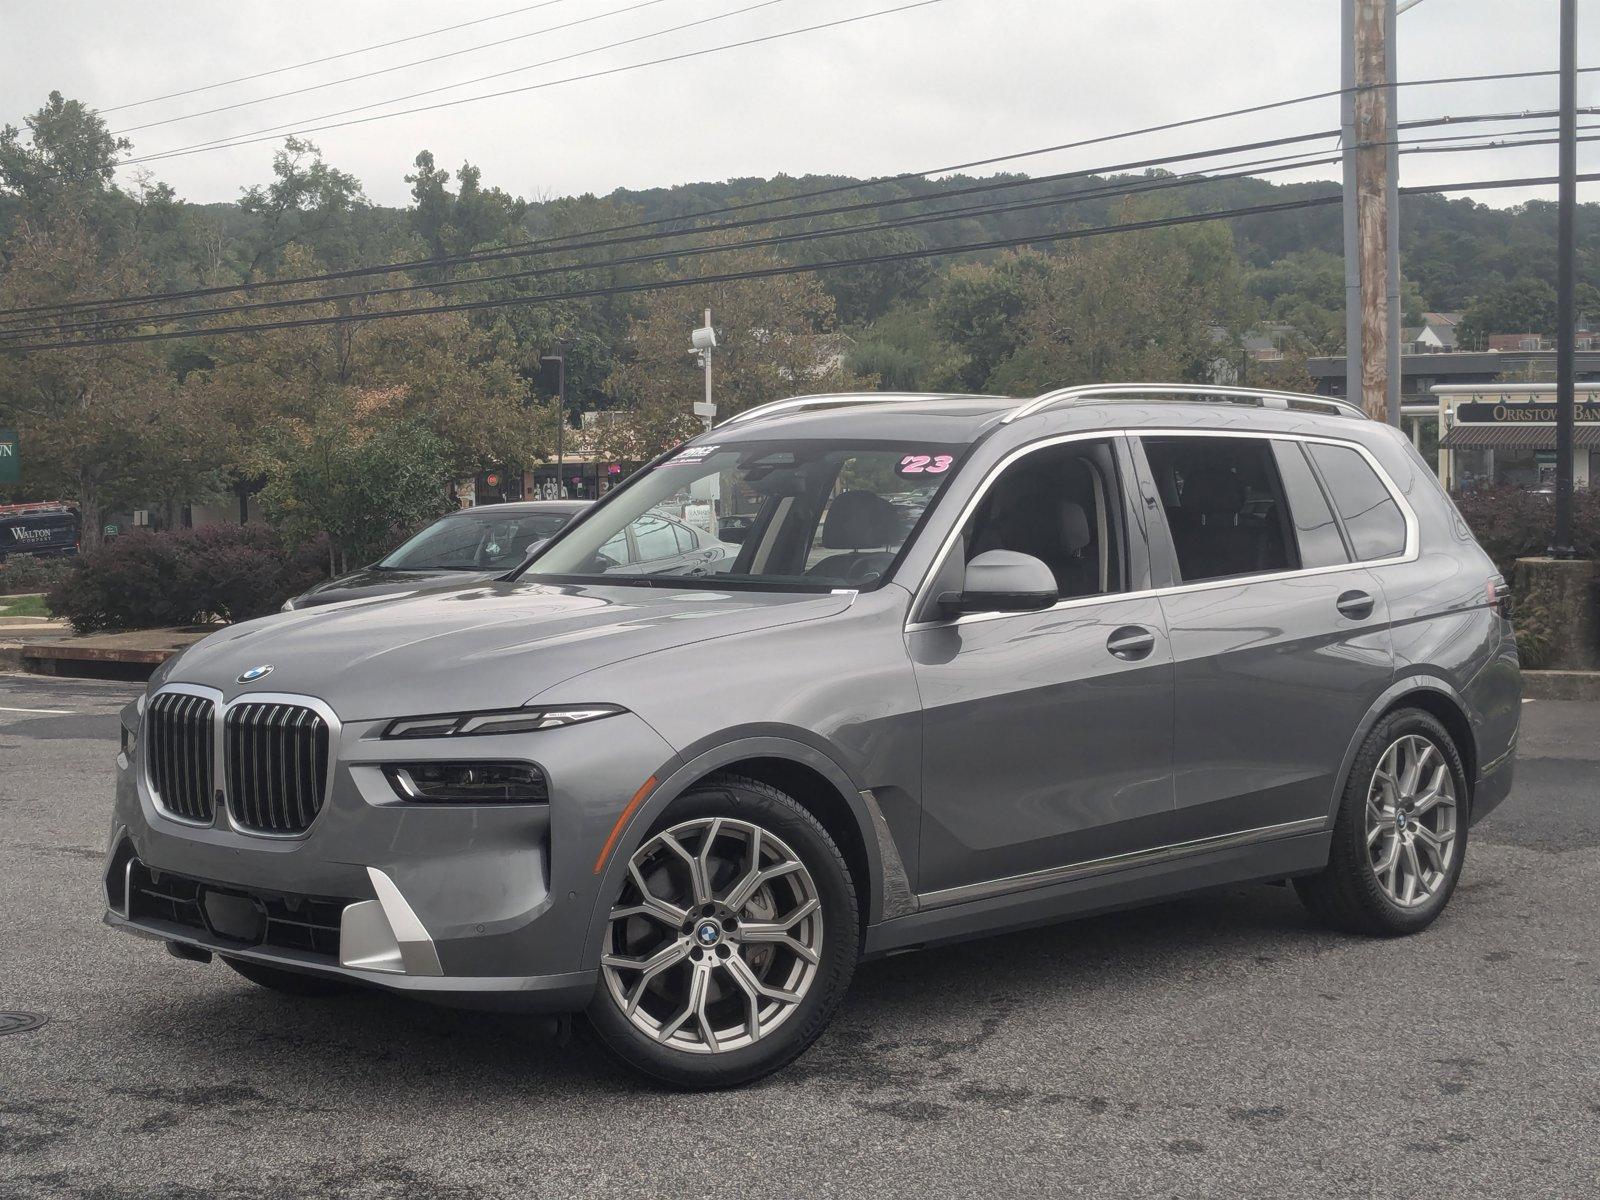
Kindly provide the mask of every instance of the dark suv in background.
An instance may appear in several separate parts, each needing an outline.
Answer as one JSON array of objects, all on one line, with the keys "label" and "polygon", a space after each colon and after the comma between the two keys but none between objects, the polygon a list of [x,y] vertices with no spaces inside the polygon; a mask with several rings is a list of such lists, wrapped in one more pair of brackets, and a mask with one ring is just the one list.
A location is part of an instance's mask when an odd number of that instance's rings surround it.
[{"label": "dark suv in background", "polygon": [[[823,1030],[860,959],[1233,884],[1291,879],[1310,909],[1335,927],[1384,936],[1424,930],[1447,905],[1464,865],[1469,828],[1509,794],[1520,709],[1520,671],[1501,578],[1405,437],[1340,400],[1223,387],[1133,384],[1070,389],[1035,397],[868,395],[801,397],[750,410],[655,461],[570,523],[512,578],[273,617],[220,631],[165,665],[126,713],[105,882],[110,924],[165,941],[180,958],[223,961],[255,983],[304,996],[361,984],[439,1001],[524,1010],[585,1011],[606,1045],[639,1071],[688,1088],[738,1084],[789,1062]],[[745,514],[732,561],[659,573],[615,551],[682,495],[717,497],[724,511]]]}]

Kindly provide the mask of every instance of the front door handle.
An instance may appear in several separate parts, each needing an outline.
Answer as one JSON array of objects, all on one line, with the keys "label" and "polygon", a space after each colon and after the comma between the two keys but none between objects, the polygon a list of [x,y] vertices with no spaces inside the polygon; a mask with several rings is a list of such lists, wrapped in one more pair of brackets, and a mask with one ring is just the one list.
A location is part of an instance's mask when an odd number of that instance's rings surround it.
[{"label": "front door handle", "polygon": [[1108,637],[1107,648],[1112,655],[1125,660],[1136,661],[1145,658],[1153,652],[1155,645],[1155,636],[1153,632],[1141,626],[1125,626],[1117,629]]},{"label": "front door handle", "polygon": [[1374,598],[1368,593],[1358,590],[1343,592],[1338,598],[1336,605],[1339,612],[1346,617],[1353,620],[1364,620],[1372,614],[1375,604]]}]

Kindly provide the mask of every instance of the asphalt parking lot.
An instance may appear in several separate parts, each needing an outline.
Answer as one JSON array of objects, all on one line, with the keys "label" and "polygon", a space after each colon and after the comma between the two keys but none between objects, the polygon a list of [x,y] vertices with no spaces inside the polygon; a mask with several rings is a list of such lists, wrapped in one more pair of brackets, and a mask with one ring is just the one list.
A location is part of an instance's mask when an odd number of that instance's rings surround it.
[{"label": "asphalt parking lot", "polygon": [[580,1038],[561,1045],[510,1020],[369,997],[295,1003],[102,927],[99,880],[119,708],[134,685],[0,675],[0,1008],[46,1014],[42,1028],[0,1037],[0,1197],[284,1197],[731,1195],[1594,1196],[1600,1160],[1600,705],[1529,703],[1516,795],[1473,833],[1463,884],[1441,922],[1421,937],[1379,943],[1329,933],[1310,923],[1289,890],[1262,886],[865,965],[830,1033],[789,1071],[743,1092],[683,1097],[642,1087]]}]

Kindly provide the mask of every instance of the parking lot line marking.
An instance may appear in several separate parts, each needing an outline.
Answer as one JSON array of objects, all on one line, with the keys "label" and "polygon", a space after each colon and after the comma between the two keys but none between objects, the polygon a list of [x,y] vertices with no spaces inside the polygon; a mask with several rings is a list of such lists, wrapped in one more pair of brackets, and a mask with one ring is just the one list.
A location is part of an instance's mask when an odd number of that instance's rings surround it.
[{"label": "parking lot line marking", "polygon": [[71,710],[40,709],[28,708],[16,708],[0,706],[0,712],[7,712],[44,715],[77,715]]}]

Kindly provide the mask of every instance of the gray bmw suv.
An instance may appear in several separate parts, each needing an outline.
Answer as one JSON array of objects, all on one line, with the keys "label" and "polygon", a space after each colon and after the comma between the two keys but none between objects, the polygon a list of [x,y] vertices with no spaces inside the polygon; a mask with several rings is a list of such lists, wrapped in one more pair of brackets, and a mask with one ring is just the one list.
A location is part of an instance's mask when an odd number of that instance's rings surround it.
[{"label": "gray bmw suv", "polygon": [[[1291,880],[1313,913],[1339,929],[1383,936],[1424,930],[1450,901],[1473,825],[1508,795],[1522,690],[1503,582],[1409,442],[1341,400],[1209,386],[1119,385],[1064,390],[1029,399],[879,394],[803,397],[755,408],[661,457],[568,525],[512,579],[273,616],[221,630],[163,667],[125,714],[105,883],[109,923],[287,994],[317,996],[362,984],[439,1002],[523,1011],[584,1012],[606,1046],[647,1076],[688,1088],[733,1085],[774,1070],[806,1049],[838,1007],[859,959],[1247,882]],[[637,569],[606,550],[663,504],[689,493],[751,517],[727,571],[666,576]]]}]

